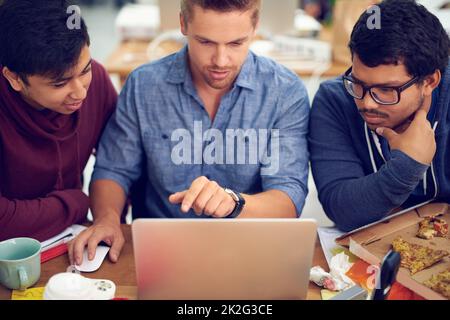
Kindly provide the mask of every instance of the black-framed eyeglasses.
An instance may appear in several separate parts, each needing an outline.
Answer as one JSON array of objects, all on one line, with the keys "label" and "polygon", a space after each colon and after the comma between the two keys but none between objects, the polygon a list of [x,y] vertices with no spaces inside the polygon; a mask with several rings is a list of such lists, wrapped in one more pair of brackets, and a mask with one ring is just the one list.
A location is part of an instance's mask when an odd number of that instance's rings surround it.
[{"label": "black-framed eyeglasses", "polygon": [[359,81],[354,79],[350,76],[352,71],[352,67],[350,67],[343,76],[343,80],[344,86],[349,94],[356,99],[363,100],[368,91],[374,101],[381,105],[395,105],[399,103],[401,99],[401,93],[409,88],[419,81],[420,77],[415,77],[403,85],[401,86],[382,86],[378,85],[370,86],[366,86]]}]

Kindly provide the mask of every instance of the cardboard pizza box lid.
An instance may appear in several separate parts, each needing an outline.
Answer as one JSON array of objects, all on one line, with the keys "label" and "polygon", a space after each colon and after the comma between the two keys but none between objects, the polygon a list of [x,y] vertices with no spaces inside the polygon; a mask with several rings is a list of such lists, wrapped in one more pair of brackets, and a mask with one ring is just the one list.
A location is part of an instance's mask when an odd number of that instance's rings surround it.
[{"label": "cardboard pizza box lid", "polygon": [[434,203],[432,204],[428,204],[421,207],[414,208],[408,211],[402,211],[373,224],[368,225],[348,233],[336,239],[336,243],[342,246],[350,247],[350,239],[352,239],[358,243],[365,245],[375,242],[386,236],[408,227],[419,223],[424,218],[428,216],[436,216],[448,213],[449,211],[449,205],[445,203]]}]

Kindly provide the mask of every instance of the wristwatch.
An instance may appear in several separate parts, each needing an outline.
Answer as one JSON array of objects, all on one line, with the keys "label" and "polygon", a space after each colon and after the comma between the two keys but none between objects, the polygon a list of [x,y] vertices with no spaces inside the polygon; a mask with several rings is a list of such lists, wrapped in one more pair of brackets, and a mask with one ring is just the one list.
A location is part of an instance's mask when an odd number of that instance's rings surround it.
[{"label": "wristwatch", "polygon": [[236,218],[240,215],[245,205],[245,200],[240,193],[239,193],[227,188],[224,188],[224,191],[232,197],[236,204],[235,208],[232,213],[228,216],[226,217],[231,219]]}]

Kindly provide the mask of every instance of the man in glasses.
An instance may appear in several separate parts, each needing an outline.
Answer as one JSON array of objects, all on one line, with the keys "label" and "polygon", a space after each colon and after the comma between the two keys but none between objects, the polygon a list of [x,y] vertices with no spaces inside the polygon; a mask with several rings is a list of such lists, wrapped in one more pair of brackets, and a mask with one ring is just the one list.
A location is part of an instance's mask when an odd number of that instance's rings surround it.
[{"label": "man in glasses", "polygon": [[372,15],[365,12],[354,27],[349,46],[353,57],[353,66],[340,78],[323,83],[313,102],[310,126],[310,147],[313,173],[320,200],[326,213],[341,230],[348,231],[382,219],[399,207],[408,208],[434,201],[450,202],[450,141],[449,137],[450,121],[450,96],[449,37],[437,18],[412,0],[385,0],[380,5],[382,24],[380,29],[373,29],[368,21]]}]

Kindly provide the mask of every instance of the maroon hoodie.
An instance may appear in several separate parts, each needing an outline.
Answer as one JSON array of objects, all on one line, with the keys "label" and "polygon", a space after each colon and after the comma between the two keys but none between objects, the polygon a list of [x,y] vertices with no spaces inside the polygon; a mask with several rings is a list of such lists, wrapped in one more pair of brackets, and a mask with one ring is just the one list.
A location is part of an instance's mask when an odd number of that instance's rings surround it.
[{"label": "maroon hoodie", "polygon": [[108,75],[102,66],[93,61],[92,66],[92,81],[86,98],[81,109],[72,115],[63,115],[49,110],[39,111],[31,107],[10,86],[7,80],[0,73],[0,241],[16,237],[32,237],[40,241],[46,240],[56,235],[72,224],[85,221],[89,206],[89,199],[82,191],[82,173],[93,150],[97,145],[101,134],[116,105],[117,95]]}]

